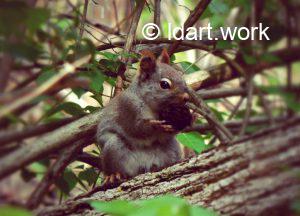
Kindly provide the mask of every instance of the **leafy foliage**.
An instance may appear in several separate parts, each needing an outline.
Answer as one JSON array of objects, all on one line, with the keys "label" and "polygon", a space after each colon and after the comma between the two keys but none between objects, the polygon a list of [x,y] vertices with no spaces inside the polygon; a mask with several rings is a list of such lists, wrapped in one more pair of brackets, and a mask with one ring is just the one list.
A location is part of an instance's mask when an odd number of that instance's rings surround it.
[{"label": "leafy foliage", "polygon": [[3,216],[32,216],[33,214],[27,210],[13,206],[9,206],[8,205],[4,206],[1,206],[0,209],[0,215]]},{"label": "leafy foliage", "polygon": [[212,147],[211,145],[206,145],[204,139],[199,133],[195,132],[190,132],[188,133],[182,133],[178,134],[176,138],[177,138],[180,143],[189,148],[193,149],[196,153],[200,153],[203,151]]},{"label": "leafy foliage", "polygon": [[179,198],[172,196],[167,195],[165,196],[157,197],[153,199],[136,201],[137,202],[131,202],[123,200],[117,200],[109,202],[91,201],[89,202],[92,207],[96,210],[100,212],[118,216],[143,216],[156,216],[160,215],[171,216],[194,216],[198,215],[205,216],[213,216],[217,214],[210,210],[199,207],[189,205],[184,199]]}]

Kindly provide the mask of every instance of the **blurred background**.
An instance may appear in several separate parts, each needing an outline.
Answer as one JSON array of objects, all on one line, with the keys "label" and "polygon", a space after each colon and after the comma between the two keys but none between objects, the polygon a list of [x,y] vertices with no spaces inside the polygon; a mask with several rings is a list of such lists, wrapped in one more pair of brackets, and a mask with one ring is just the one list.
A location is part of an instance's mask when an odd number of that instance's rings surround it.
[{"label": "blurred background", "polygon": [[[124,78],[124,88],[126,88],[138,70],[137,60],[142,49],[154,50],[159,44],[165,47],[171,45],[160,39],[167,37],[168,22],[177,27],[183,25],[199,1],[193,0],[147,0],[140,17],[133,46],[130,52],[124,52],[124,46],[138,0],[48,0],[30,0],[24,1],[10,0],[1,0],[0,6],[0,158],[8,155],[23,145],[34,144],[40,136],[61,127],[74,120],[103,108],[114,95],[116,80],[125,58],[127,66]],[[255,26],[259,23],[269,27],[268,33],[270,40],[241,40],[208,42],[207,40],[198,41],[194,44],[205,44],[205,50],[191,46],[182,46],[171,56],[172,62],[184,71],[186,80],[198,93],[202,94],[208,105],[221,122],[231,121],[235,123],[230,129],[234,134],[250,134],[299,114],[300,79],[300,0],[234,0],[213,0],[195,23],[195,27],[207,26],[210,22],[215,33],[219,27]],[[97,157],[101,151],[97,145],[88,145],[64,170],[49,187],[41,203],[45,205],[56,204],[69,197],[84,192],[101,183],[103,177],[98,169]],[[35,189],[49,168],[56,160],[60,151],[56,151],[20,169],[12,175],[0,180],[0,203],[24,203]],[[180,133],[177,138],[185,146],[196,154],[220,144],[210,129],[199,132],[195,131]],[[155,2],[161,2],[160,24],[162,32],[161,37],[151,42],[145,42],[141,32],[145,23],[153,22]],[[75,63],[76,69],[66,74],[63,70],[66,62]],[[88,60],[77,65],[76,61],[88,55],[92,57]],[[196,123],[205,124],[205,120],[200,116]]]}]

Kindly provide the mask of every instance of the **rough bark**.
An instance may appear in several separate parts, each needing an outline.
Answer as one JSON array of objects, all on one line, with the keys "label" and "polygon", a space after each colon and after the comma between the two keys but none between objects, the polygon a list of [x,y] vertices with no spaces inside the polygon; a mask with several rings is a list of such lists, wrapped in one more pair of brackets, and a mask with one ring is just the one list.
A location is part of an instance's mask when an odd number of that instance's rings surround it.
[{"label": "rough bark", "polygon": [[75,121],[70,123],[66,127],[61,127],[55,130],[40,137],[34,144],[27,144],[23,145],[13,152],[0,159],[0,179],[14,172],[20,168],[34,161],[42,158],[46,155],[54,152],[55,150],[66,147],[81,138],[94,136],[96,126],[101,118],[101,111],[99,111],[81,118]]},{"label": "rough bark", "polygon": [[91,195],[84,195],[74,200],[70,200],[59,206],[44,208],[37,213],[40,215],[66,215],[71,214],[88,215],[92,215],[96,214],[85,202],[92,199],[108,201],[115,199],[123,199],[132,200],[149,198],[164,194],[172,194],[183,197],[193,204],[204,206],[213,209],[223,215],[284,215],[288,214],[290,203],[299,196],[300,184],[299,174],[300,168],[300,123],[299,119],[293,119],[280,126],[274,127],[238,141],[230,145],[217,147],[188,160],[182,162],[158,172],[140,175],[129,181],[122,184],[117,188],[109,190],[97,192]]}]

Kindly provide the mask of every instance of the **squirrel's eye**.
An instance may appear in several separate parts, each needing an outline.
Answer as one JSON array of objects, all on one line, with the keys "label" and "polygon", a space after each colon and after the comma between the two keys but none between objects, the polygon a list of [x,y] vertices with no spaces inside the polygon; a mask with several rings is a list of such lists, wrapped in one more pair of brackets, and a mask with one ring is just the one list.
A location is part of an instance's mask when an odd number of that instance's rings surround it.
[{"label": "squirrel's eye", "polygon": [[163,78],[162,80],[161,78],[160,85],[162,89],[170,89],[171,87],[172,82],[168,79],[167,78]]}]

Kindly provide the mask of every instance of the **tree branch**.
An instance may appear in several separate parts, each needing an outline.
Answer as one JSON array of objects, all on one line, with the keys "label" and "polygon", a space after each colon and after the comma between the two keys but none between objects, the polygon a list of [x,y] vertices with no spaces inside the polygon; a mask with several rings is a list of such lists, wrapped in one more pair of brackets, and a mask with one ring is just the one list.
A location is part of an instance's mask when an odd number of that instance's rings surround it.
[{"label": "tree branch", "polygon": [[[188,32],[187,29],[192,26],[198,21],[200,17],[203,13],[211,1],[212,0],[201,0],[196,6],[194,10],[192,11],[187,19],[184,24],[184,31],[183,33],[185,37]],[[175,51],[178,47],[181,42],[181,40],[176,40],[169,48],[169,55],[171,56]],[[176,37],[180,36],[181,32],[177,32]]]},{"label": "tree branch", "polygon": [[18,141],[31,137],[41,135],[44,133],[46,133],[54,130],[75,120],[77,118],[68,118],[60,120],[51,123],[34,126],[31,126],[24,129],[15,130],[11,130],[1,131],[0,134],[0,142],[2,146],[6,144],[11,142]]},{"label": "tree branch", "polygon": [[[128,53],[131,51],[134,39],[135,39],[136,32],[138,24],[145,2],[145,0],[142,0],[137,2],[136,10],[132,19],[132,20],[124,48],[124,53]],[[119,72],[119,76],[118,74],[115,87],[115,95],[119,95],[121,92],[123,88],[123,77],[122,79],[123,74],[127,71],[123,70],[125,71]],[[128,64],[129,58],[127,57],[123,57],[121,61],[126,65]],[[126,66],[126,70],[128,70],[127,66]]]},{"label": "tree branch", "polygon": [[95,133],[96,126],[101,118],[101,112],[97,112],[92,114],[88,115],[68,124],[67,126],[59,128],[47,134],[40,137],[34,144],[35,145],[27,144],[23,145],[13,152],[8,154],[0,159],[0,179],[1,179],[17,170],[22,167],[36,160],[40,159],[44,156],[49,154],[57,150],[65,147],[70,145],[77,140],[82,138],[86,138],[93,137]]},{"label": "tree branch", "polygon": [[286,121],[286,123],[278,127],[274,127],[251,136],[227,146],[221,146],[210,150],[188,160],[182,162],[158,172],[140,175],[114,189],[96,192],[90,196],[68,201],[58,206],[40,209],[37,215],[67,215],[71,214],[82,215],[91,214],[95,213],[86,202],[89,200],[97,200],[108,201],[118,199],[134,200],[151,198],[155,196],[166,194],[172,194],[183,197],[191,203],[213,209],[222,215],[279,215],[274,213],[282,214],[283,210],[288,215],[290,204],[298,195],[300,187],[300,182],[296,175],[299,173],[300,153],[300,120],[295,120]]},{"label": "tree branch", "polygon": [[[54,164],[50,167],[45,175],[36,188],[32,193],[30,196],[26,205],[28,208],[33,209],[37,207],[42,201],[44,196],[47,192],[49,188],[60,175],[72,160],[75,155],[88,143],[89,143],[88,140],[83,139],[78,141],[74,142],[70,148],[64,149],[61,153],[59,157]],[[91,139],[90,142],[92,141]]]},{"label": "tree branch", "polygon": [[0,108],[0,119],[4,116],[15,110],[25,104],[31,101],[31,100],[45,92],[54,85],[66,76],[67,74],[72,73],[75,71],[76,67],[78,67],[87,62],[88,57],[90,56],[86,56],[82,58],[78,60],[77,60],[71,64],[69,63],[65,63],[56,75],[51,78],[40,86],[39,86],[27,95],[22,98]]},{"label": "tree branch", "polygon": [[[237,78],[241,77],[241,74],[233,68],[229,66],[229,65],[225,63],[210,70],[207,72],[210,74],[209,77],[203,80],[194,83],[190,86],[195,90],[199,90],[205,88],[211,87],[218,84]],[[253,68],[254,73],[260,73],[264,70],[282,65],[286,64],[288,62],[293,62],[299,60],[300,60],[300,47],[298,46],[299,47],[294,47],[288,50],[287,49],[283,49],[268,53],[270,54],[268,55],[277,56],[275,57],[281,60],[271,62],[261,60],[256,66],[255,64],[254,69]],[[258,56],[258,59],[262,59],[262,56]]]}]

